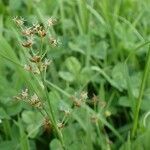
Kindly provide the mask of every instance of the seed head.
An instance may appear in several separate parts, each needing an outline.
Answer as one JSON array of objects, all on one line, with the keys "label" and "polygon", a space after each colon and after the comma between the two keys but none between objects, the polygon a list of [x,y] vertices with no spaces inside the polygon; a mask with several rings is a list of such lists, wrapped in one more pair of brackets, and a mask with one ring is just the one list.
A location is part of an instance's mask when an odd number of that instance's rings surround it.
[{"label": "seed head", "polygon": [[22,44],[23,47],[28,48],[32,47],[33,43],[33,40],[31,39],[29,39],[23,43]]},{"label": "seed head", "polygon": [[42,104],[39,99],[37,95],[35,93],[32,97],[31,95],[31,98],[29,102],[31,105],[37,108],[41,108],[42,106]]},{"label": "seed head", "polygon": [[41,61],[41,57],[40,56],[36,56],[36,55],[30,58],[31,63],[32,62],[37,63]]},{"label": "seed head", "polygon": [[69,110],[65,110],[64,112],[66,116],[70,115],[70,111]]},{"label": "seed head", "polygon": [[58,44],[59,43],[57,39],[53,37],[52,36],[49,40],[50,44],[54,47],[56,47]]},{"label": "seed head", "polygon": [[80,95],[81,99],[83,100],[87,99],[88,95],[87,97],[87,92],[82,92]]},{"label": "seed head", "polygon": [[77,107],[80,107],[82,102],[80,101],[82,100],[77,98],[73,96],[71,98],[73,101],[73,105]]},{"label": "seed head", "polygon": [[47,66],[49,66],[50,65],[52,61],[48,59],[45,59],[44,65]]},{"label": "seed head", "polygon": [[22,99],[24,99],[28,98],[28,89],[24,89],[26,90],[22,90],[21,95]]},{"label": "seed head", "polygon": [[39,30],[38,33],[40,36],[41,37],[45,37],[46,36],[46,32],[43,28],[43,30]]},{"label": "seed head", "polygon": [[66,116],[70,115],[70,110],[68,108],[67,110],[64,108],[60,108],[60,111],[63,112]]},{"label": "seed head", "polygon": [[34,66],[32,72],[35,74],[40,74],[40,71],[37,66]]},{"label": "seed head", "polygon": [[50,27],[56,24],[57,23],[57,19],[51,17],[47,20],[47,24],[49,28]]},{"label": "seed head", "polygon": [[28,89],[24,89],[26,90],[22,90],[21,93],[20,93],[16,96],[12,97],[15,98],[17,100],[26,100],[28,97],[29,96]]},{"label": "seed head", "polygon": [[27,28],[22,31],[22,34],[25,36],[30,36],[34,34],[34,31],[30,28],[32,27],[28,28]]},{"label": "seed head", "polygon": [[51,125],[52,126],[49,119],[48,118],[47,116],[44,121],[44,129],[49,133],[51,129]]},{"label": "seed head", "polygon": [[23,26],[24,22],[25,22],[24,18],[20,17],[20,18],[17,16],[13,18],[13,20],[16,24],[18,26]]},{"label": "seed head", "polygon": [[34,32],[39,32],[37,31],[41,30],[42,26],[41,28],[40,24],[33,24],[32,28]]},{"label": "seed head", "polygon": [[57,127],[60,129],[61,129],[65,126],[64,125],[61,121],[60,123],[57,123]]},{"label": "seed head", "polygon": [[31,95],[31,101],[37,101],[38,99],[38,97],[35,93],[32,97]]},{"label": "seed head", "polygon": [[24,67],[24,69],[28,71],[32,71],[32,69],[31,65],[29,65],[25,64]]},{"label": "seed head", "polygon": [[51,63],[52,61],[48,59],[45,59],[45,60],[42,64],[41,70],[46,69],[47,69],[47,68]]}]

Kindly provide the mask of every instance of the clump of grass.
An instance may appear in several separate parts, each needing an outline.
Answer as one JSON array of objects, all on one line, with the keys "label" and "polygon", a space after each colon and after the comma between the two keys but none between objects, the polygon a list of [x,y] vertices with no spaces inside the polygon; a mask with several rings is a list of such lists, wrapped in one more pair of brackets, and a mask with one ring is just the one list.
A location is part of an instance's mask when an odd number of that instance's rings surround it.
[{"label": "clump of grass", "polygon": [[[149,1],[130,0],[124,1],[118,0],[112,1],[106,0],[84,1],[86,0],[70,1],[58,1],[54,0],[48,1],[40,1],[33,4],[34,1],[10,1],[6,4],[4,0],[0,2],[0,35],[0,56],[4,59],[0,59],[0,85],[0,134],[0,149],[11,148],[7,145],[14,145],[16,149],[26,150],[35,149],[36,145],[39,149],[66,149],[87,149],[91,150],[102,149],[118,149],[122,150],[139,149],[149,150],[149,137],[150,133],[149,118],[149,85],[150,79],[148,78],[149,62],[145,60],[146,51],[146,47],[150,42],[148,41],[149,37]],[[17,24],[17,29],[11,24],[9,16],[9,14],[17,15],[26,15],[33,20],[33,16],[39,18],[37,22],[32,24],[21,17],[16,17],[12,20]],[[50,13],[57,16],[60,20],[58,25],[56,19],[52,17],[45,19],[45,15]],[[63,36],[64,47],[59,47],[60,42],[57,37],[57,33]],[[13,96],[16,101],[11,101]],[[146,68],[142,67],[146,64]],[[7,59],[10,63],[4,60]]]}]

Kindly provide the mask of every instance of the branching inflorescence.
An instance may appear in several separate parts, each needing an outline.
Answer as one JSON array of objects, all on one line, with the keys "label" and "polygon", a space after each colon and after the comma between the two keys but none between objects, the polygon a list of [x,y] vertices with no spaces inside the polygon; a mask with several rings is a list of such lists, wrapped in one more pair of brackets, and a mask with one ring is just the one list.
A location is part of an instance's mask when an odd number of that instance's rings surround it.
[{"label": "branching inflorescence", "polygon": [[[23,18],[19,17],[15,17],[13,20],[20,29],[21,30],[21,34],[24,39],[24,40],[21,44],[24,48],[28,50],[28,52],[26,60],[26,64],[24,65],[24,69],[30,73],[42,84],[42,89],[44,90],[40,93],[45,93],[40,97],[38,96],[41,94],[36,93],[33,88],[34,93],[30,94],[29,90],[27,89],[24,90],[16,96],[14,98],[20,101],[20,100],[25,102],[36,108],[41,112],[45,119],[44,125],[47,129],[52,127],[57,136],[60,140],[63,148],[64,148],[63,138],[60,129],[63,128],[64,124],[63,125],[64,120],[61,122],[57,122],[50,100],[49,95],[47,88],[46,82],[45,81],[46,75],[46,71],[48,67],[52,62],[50,59],[46,58],[47,53],[47,49],[44,46],[44,44],[47,44],[53,47],[54,47],[58,46],[59,42],[54,36],[51,36],[50,31],[49,31],[51,27],[55,25],[58,21],[56,19],[51,17],[52,18],[47,19],[46,23],[45,24],[41,24],[37,23],[29,27],[25,25],[25,21]],[[69,112],[68,111],[66,112],[65,110],[64,116],[68,116]],[[41,99],[42,96],[43,99]]]}]

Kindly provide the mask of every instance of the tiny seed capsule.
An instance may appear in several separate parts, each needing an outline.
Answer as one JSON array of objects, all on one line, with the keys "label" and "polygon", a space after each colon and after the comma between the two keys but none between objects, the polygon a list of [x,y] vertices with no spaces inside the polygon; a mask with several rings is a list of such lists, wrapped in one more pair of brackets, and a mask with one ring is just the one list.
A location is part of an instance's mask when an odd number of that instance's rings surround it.
[{"label": "tiny seed capsule", "polygon": [[22,43],[22,46],[26,48],[30,48],[32,46],[33,42],[32,41],[29,41]]},{"label": "tiny seed capsule", "polygon": [[41,58],[40,56],[32,56],[34,57],[30,58],[30,61],[35,63],[40,62]]},{"label": "tiny seed capsule", "polygon": [[39,30],[38,33],[40,36],[41,37],[45,37],[46,35],[46,31],[44,30]]}]

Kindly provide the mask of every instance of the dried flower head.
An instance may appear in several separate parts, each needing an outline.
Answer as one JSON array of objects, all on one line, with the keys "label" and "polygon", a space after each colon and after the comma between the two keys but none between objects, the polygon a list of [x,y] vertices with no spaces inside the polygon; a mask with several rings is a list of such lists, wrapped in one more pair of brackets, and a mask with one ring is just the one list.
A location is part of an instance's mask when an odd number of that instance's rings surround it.
[{"label": "dried flower head", "polygon": [[66,116],[70,115],[70,111],[69,110],[65,110],[64,112]]},{"label": "dried flower head", "polygon": [[31,65],[29,65],[25,64],[24,67],[24,69],[28,71],[32,71],[32,69]]},{"label": "dried flower head", "polygon": [[24,67],[24,69],[35,74],[40,74],[40,72],[37,66],[35,64],[34,66],[28,65],[25,64]]},{"label": "dried flower head", "polygon": [[42,108],[42,104],[37,95],[35,93],[32,97],[31,95],[31,98],[29,102],[31,105],[37,108]]},{"label": "dried flower head", "polygon": [[22,90],[21,95],[22,100],[23,99],[27,99],[28,97],[28,89],[24,89],[26,90]]},{"label": "dried flower head", "polygon": [[35,94],[32,96],[31,97],[31,101],[35,101],[39,100],[38,96]]},{"label": "dried flower head", "polygon": [[49,39],[50,44],[54,47],[56,47],[59,43],[59,42],[56,38],[52,37]]},{"label": "dried flower head", "polygon": [[70,115],[70,110],[68,108],[67,110],[64,108],[62,108],[58,109],[66,115],[66,116]]},{"label": "dried flower head", "polygon": [[41,57],[36,55],[30,58],[31,63],[32,62],[37,63],[41,61]]},{"label": "dried flower head", "polygon": [[45,59],[44,64],[45,66],[49,66],[50,65],[52,61],[48,59]]},{"label": "dried flower head", "polygon": [[82,102],[81,99],[75,98],[77,97],[72,96],[71,99],[72,101],[73,99],[73,105],[79,107],[80,107]]},{"label": "dried flower head", "polygon": [[23,43],[22,44],[23,47],[28,48],[32,47],[33,43],[33,39],[29,39]]},{"label": "dried flower head", "polygon": [[36,74],[40,74],[40,71],[37,66],[34,66],[32,72],[32,73]]},{"label": "dried flower head", "polygon": [[36,23],[34,25],[33,23],[32,30],[35,32],[39,32],[37,31],[41,30],[42,26],[41,28],[40,24]]},{"label": "dried flower head", "polygon": [[13,20],[16,24],[16,25],[21,27],[21,25],[22,27],[25,21],[25,19],[21,17],[16,16],[16,17],[13,18]]},{"label": "dried flower head", "polygon": [[44,129],[49,133],[51,129],[51,125],[52,126],[48,117],[46,117],[44,121]]},{"label": "dried flower head", "polygon": [[48,59],[44,59],[46,60],[42,63],[41,72],[43,69],[47,69],[47,68],[52,62],[52,61]]},{"label": "dried flower head", "polygon": [[74,106],[80,107],[81,105],[81,101],[77,100],[75,101],[74,102]]},{"label": "dried flower head", "polygon": [[15,98],[15,100],[24,100],[28,99],[29,93],[28,94],[28,89],[24,89],[26,90],[22,90],[21,93],[20,93],[16,96],[12,97]]},{"label": "dried flower head", "polygon": [[88,92],[82,92],[80,95],[80,96],[82,100],[86,100],[88,98],[87,93]]},{"label": "dried flower head", "polygon": [[38,33],[40,36],[41,37],[45,37],[46,36],[46,32],[43,28],[43,30],[39,30]]},{"label": "dried flower head", "polygon": [[47,24],[49,28],[50,27],[56,24],[57,23],[57,19],[52,17],[51,17],[47,20]]},{"label": "dried flower head", "polygon": [[57,123],[57,127],[60,129],[61,129],[65,126],[64,125],[62,122],[58,122],[60,123]]},{"label": "dried flower head", "polygon": [[31,27],[27,28],[22,30],[22,34],[25,36],[31,36],[35,33],[34,32]]}]

